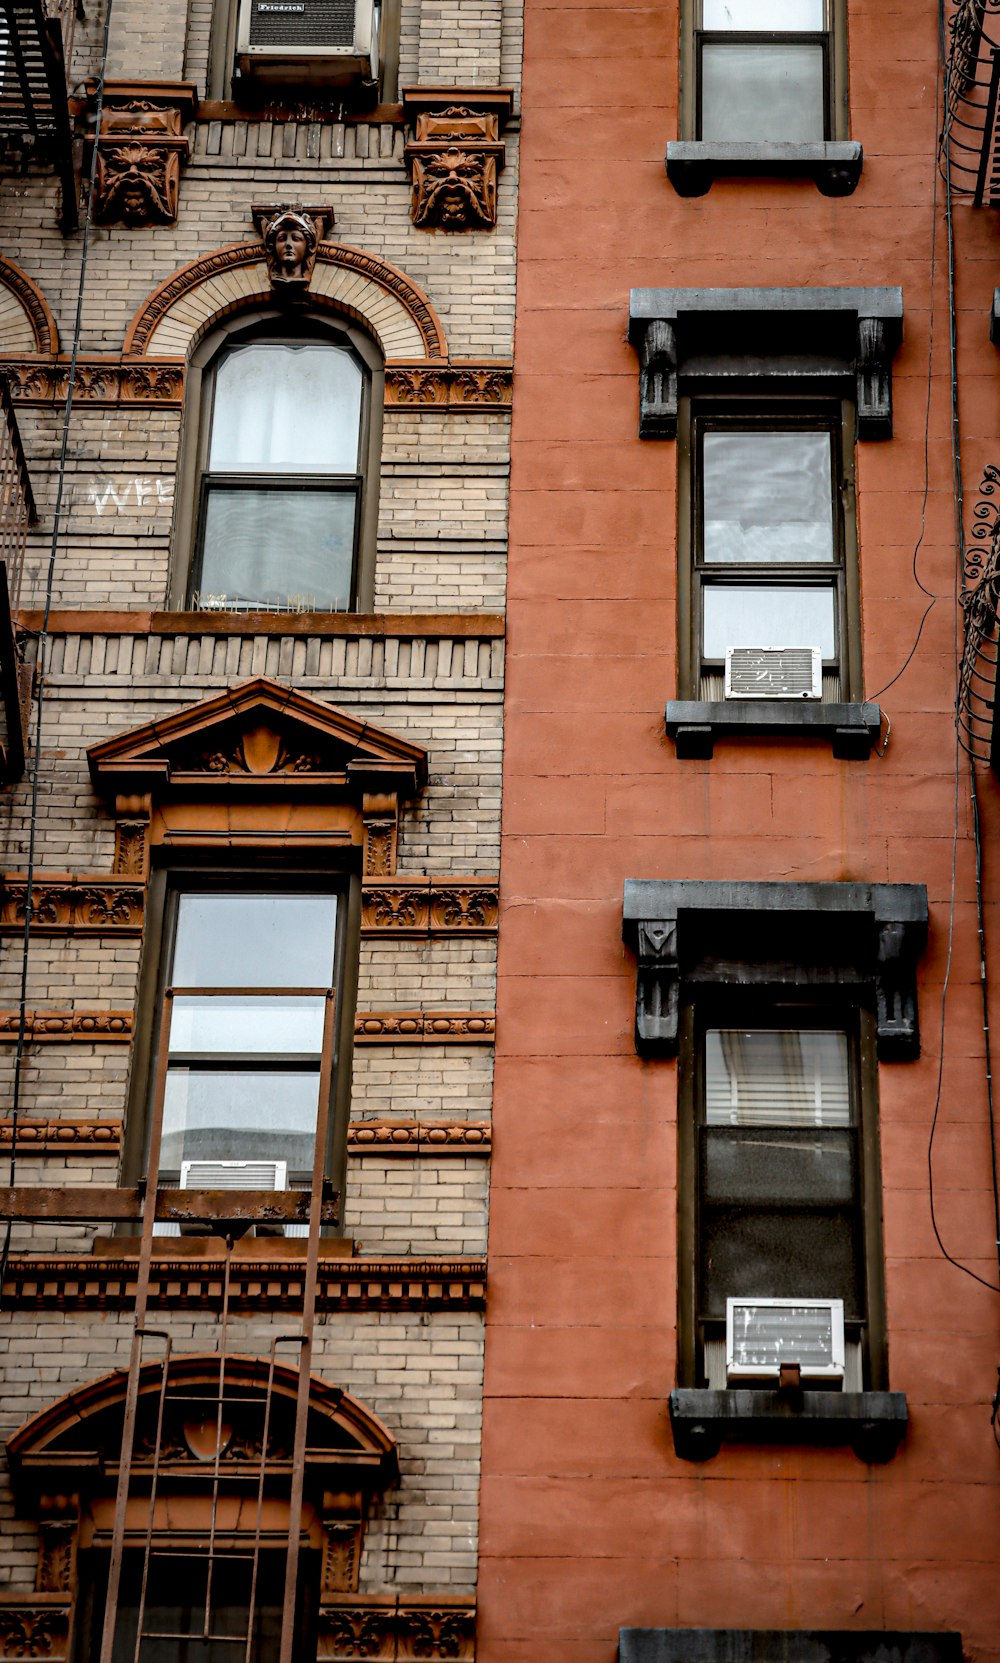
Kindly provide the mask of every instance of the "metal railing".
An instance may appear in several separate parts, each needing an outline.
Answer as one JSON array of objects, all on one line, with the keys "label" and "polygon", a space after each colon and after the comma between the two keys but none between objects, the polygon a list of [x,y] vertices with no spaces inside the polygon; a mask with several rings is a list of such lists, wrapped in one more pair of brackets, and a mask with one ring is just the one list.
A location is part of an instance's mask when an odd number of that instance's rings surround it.
[{"label": "metal railing", "polygon": [[1000,468],[990,465],[985,469],[973,518],[972,540],[975,546],[967,549],[964,556],[964,580],[967,585],[960,600],[964,611],[964,644],[960,667],[957,717],[960,740],[967,752],[976,759],[998,763],[995,729],[997,669],[1000,658],[1000,630],[998,626],[998,605],[1000,601]]},{"label": "metal railing", "polygon": [[942,159],[947,151],[953,195],[971,200],[974,205],[1000,206],[1000,156],[998,152],[997,118],[1000,105],[1000,0],[960,0],[949,22],[948,58],[945,67],[945,115],[942,139]]},{"label": "metal railing", "polygon": [[63,185],[62,229],[75,229],[78,223],[77,194],[72,162],[72,138],[69,115],[67,71],[71,62],[78,0],[0,0],[0,138],[5,148],[26,159],[34,158],[55,165]]},{"label": "metal railing", "polygon": [[0,532],[0,561],[6,569],[8,605],[13,612],[19,605],[28,527],[35,525],[38,517],[13,403],[6,379],[0,374]]}]

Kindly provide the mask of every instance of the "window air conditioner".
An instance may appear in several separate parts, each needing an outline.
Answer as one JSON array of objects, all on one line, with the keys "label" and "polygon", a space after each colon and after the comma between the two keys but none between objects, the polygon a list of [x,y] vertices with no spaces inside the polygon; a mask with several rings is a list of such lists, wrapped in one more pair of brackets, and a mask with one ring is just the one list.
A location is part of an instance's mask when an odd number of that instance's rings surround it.
[{"label": "window air conditioner", "polygon": [[777,1383],[782,1366],[799,1366],[802,1382],[816,1382],[843,1387],[845,1370],[844,1307],[841,1299],[733,1298],[727,1299],[726,1335],[726,1373],[728,1386],[758,1380]]},{"label": "window air conditioner", "polygon": [[733,646],[726,650],[724,695],[726,699],[764,699],[768,698],[821,700],[822,696],[822,659],[820,648],[795,646],[776,648]]},{"label": "window air conditioner", "polygon": [[275,85],[330,87],[362,80],[373,84],[378,80],[381,0],[240,0],[236,54],[237,74]]},{"label": "window air conditioner", "polygon": [[[181,1165],[180,1189],[223,1190],[227,1189],[273,1191],[287,1189],[287,1162],[279,1160],[201,1160],[184,1160]],[[254,1227],[255,1234],[306,1234],[307,1226],[259,1224]],[[183,1226],[162,1223],[155,1228],[156,1235],[182,1235],[196,1229],[198,1234],[204,1234],[204,1226]]]}]

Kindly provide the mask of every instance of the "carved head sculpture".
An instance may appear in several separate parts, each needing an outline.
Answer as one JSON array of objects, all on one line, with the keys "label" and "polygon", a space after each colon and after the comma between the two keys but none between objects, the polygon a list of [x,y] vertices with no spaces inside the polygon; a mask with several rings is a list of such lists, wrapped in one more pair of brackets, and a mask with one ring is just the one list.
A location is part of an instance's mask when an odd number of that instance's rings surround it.
[{"label": "carved head sculpture", "polygon": [[135,142],[99,151],[97,201],[98,218],[105,223],[120,220],[132,227],[162,223],[172,223],[176,216],[176,202],[179,161],[174,153]]},{"label": "carved head sculpture", "polygon": [[313,268],[321,230],[310,214],[303,209],[287,208],[278,211],[264,226],[263,237],[270,282],[274,288],[303,288],[308,284]]},{"label": "carved head sculpture", "polygon": [[445,230],[485,227],[495,224],[496,163],[493,157],[464,152],[454,147],[420,159],[415,163],[413,223],[417,225],[436,225]]}]

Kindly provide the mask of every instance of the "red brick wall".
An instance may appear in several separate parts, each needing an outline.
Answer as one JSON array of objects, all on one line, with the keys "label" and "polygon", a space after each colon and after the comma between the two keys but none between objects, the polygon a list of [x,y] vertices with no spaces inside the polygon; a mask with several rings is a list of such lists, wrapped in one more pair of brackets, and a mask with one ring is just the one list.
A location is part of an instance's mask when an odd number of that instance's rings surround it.
[{"label": "red brick wall", "polygon": [[[675,694],[675,445],[637,440],[637,358],[626,342],[629,286],[902,284],[905,340],[895,360],[895,439],[857,449],[866,689],[879,690],[903,665],[926,602],[911,573],[921,520],[935,148],[936,7],[902,0],[850,0],[851,132],[865,147],[865,173],[854,197],[830,201],[807,182],[721,181],[701,200],[678,199],[663,174],[665,140],[677,136],[677,0],[651,5],[526,0],[523,166],[520,213],[500,971],[482,1516],[480,1663],[613,1663],[619,1626],[962,1629],[971,1658],[998,1657],[997,1452],[990,1430],[1000,1299],[951,1267],[935,1246],[928,1203],[927,1144],[938,1066],[941,993],[948,943],[954,809],[955,580],[944,196],[939,189],[927,531],[918,561],[921,581],[939,596],[911,666],[882,700],[893,727],[885,759],[837,762],[823,744],[720,743],[711,762],[679,762],[663,734],[663,703]],[[902,1452],[885,1468],[863,1466],[849,1450],[731,1448],[700,1468],[675,1459],[665,1405],[675,1379],[676,1065],[637,1059],[632,1042],[635,962],[620,940],[625,877],[926,882],[932,934],[920,975],[922,1060],[879,1068],[891,1385],[907,1393],[912,1423]],[[954,950],[935,1175],[938,1223],[950,1251],[996,1282],[968,786],[963,764],[959,792]],[[962,206],[956,210],[962,437],[969,504],[986,461],[1000,462],[1000,358],[987,339],[989,302],[1000,275],[1000,219]],[[996,920],[1000,784],[981,776],[993,983],[1000,993],[1000,921]]]}]

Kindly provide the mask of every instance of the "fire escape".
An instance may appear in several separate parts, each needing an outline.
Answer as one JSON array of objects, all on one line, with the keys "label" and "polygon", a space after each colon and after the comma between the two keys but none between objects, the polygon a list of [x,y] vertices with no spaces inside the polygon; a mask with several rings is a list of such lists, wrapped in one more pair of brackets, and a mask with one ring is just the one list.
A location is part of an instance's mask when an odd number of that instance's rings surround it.
[{"label": "fire escape", "polygon": [[37,514],[14,409],[6,381],[0,376],[0,708],[3,731],[0,735],[0,784],[7,784],[21,777],[25,766],[25,737],[31,686],[31,668],[26,666],[14,632],[13,615],[18,605],[28,527],[37,523]]},{"label": "fire escape", "polygon": [[74,174],[66,69],[71,59],[78,0],[0,0],[0,142],[7,154],[53,166],[62,186],[61,230],[68,233],[78,227],[77,189]]}]

